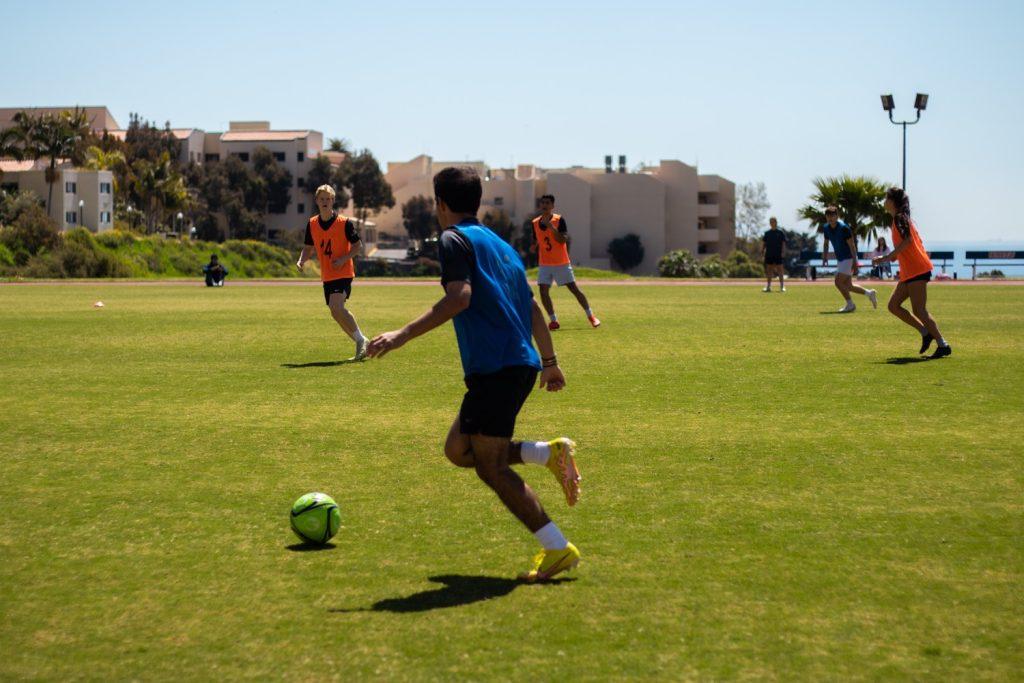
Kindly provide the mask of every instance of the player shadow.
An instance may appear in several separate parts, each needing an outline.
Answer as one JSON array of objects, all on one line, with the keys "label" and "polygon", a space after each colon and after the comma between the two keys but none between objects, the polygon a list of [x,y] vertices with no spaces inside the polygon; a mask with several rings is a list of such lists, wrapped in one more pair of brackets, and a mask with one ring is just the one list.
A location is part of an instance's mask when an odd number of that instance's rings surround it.
[{"label": "player shadow", "polygon": [[413,613],[460,606],[507,595],[521,585],[551,586],[575,581],[575,578],[563,578],[529,584],[523,580],[500,577],[459,575],[441,575],[428,578],[432,582],[444,585],[440,588],[423,591],[404,597],[381,599],[369,607],[357,608],[332,608],[327,611],[334,613],[369,612]]},{"label": "player shadow", "polygon": [[332,550],[336,548],[336,544],[330,543],[323,544],[305,543],[300,542],[285,546],[286,549],[293,552],[314,552]]},{"label": "player shadow", "polygon": [[358,361],[352,358],[348,358],[350,359],[331,361],[316,361],[305,363],[282,363],[280,367],[291,369],[317,367],[332,367],[349,364],[359,363],[363,361]]},{"label": "player shadow", "polygon": [[[887,359],[884,364],[895,365],[902,365],[918,363],[934,360],[928,356],[916,356],[914,357],[892,357]],[[879,364],[883,363],[880,360]]]},{"label": "player shadow", "polygon": [[848,315],[853,312],[847,312],[839,310],[830,310],[826,311],[819,311],[819,314],[824,315]]}]

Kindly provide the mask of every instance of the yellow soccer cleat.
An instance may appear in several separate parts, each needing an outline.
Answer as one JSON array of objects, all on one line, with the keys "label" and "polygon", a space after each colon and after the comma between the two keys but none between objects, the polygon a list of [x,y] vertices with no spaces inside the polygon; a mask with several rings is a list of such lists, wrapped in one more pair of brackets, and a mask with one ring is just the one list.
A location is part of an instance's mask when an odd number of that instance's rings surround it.
[{"label": "yellow soccer cleat", "polygon": [[526,582],[534,582],[547,580],[562,572],[575,568],[580,560],[580,552],[572,543],[568,543],[566,548],[559,550],[541,550],[534,558],[534,567],[529,572],[519,575],[519,579]]},{"label": "yellow soccer cleat", "polygon": [[578,502],[580,495],[580,473],[574,458],[576,445],[574,441],[563,437],[548,442],[550,449],[550,456],[546,466],[554,475],[563,489],[568,506],[573,506]]}]

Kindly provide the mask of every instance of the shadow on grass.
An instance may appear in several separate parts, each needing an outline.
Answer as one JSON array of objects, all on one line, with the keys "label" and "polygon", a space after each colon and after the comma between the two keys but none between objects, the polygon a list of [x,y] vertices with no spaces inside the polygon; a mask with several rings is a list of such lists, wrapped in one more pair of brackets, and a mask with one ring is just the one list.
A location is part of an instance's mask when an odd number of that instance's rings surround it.
[{"label": "shadow on grass", "polygon": [[346,360],[326,361],[316,361],[305,363],[283,363],[280,367],[292,369],[316,367],[333,367],[348,364],[360,363],[361,362],[351,358]]},{"label": "shadow on grass", "polygon": [[914,357],[893,357],[886,360],[883,364],[896,365],[904,365],[925,362],[933,359],[927,356],[916,356]]},{"label": "shadow on grass", "polygon": [[830,310],[828,311],[819,311],[819,314],[824,315],[848,315],[854,312],[852,311]]},{"label": "shadow on grass", "polygon": [[321,544],[307,543],[295,543],[284,547],[291,552],[314,552],[332,550],[337,546],[332,543]]},{"label": "shadow on grass", "polygon": [[337,613],[366,612],[370,611],[400,613],[420,612],[469,604],[480,601],[505,596],[521,585],[551,586],[576,581],[572,578],[563,578],[530,584],[524,581],[499,577],[454,575],[429,576],[431,582],[443,584],[441,588],[419,592],[405,597],[381,599],[369,607],[359,608],[332,608],[327,611]]}]

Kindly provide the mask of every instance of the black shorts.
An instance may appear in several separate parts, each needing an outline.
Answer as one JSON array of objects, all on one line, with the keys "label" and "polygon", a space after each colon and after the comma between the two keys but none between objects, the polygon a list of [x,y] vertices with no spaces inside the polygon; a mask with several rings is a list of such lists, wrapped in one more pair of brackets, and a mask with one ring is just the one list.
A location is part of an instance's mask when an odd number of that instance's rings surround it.
[{"label": "black shorts", "polygon": [[478,434],[486,436],[511,438],[514,432],[516,418],[536,382],[538,371],[531,366],[510,366],[493,373],[483,374],[471,374],[464,379],[468,390],[464,396],[459,415],[461,433],[469,435]]},{"label": "black shorts", "polygon": [[921,281],[927,282],[931,280],[932,275],[931,271],[929,271],[913,277],[903,281],[900,283],[905,283]]},{"label": "black shorts", "polygon": [[765,256],[764,261],[764,265],[783,265],[783,260],[781,256],[776,257],[774,256]]},{"label": "black shorts", "polygon": [[341,292],[346,295],[346,300],[351,297],[351,290],[352,278],[342,278],[324,282],[323,285],[325,299],[325,303],[329,306],[330,297],[332,293]]}]

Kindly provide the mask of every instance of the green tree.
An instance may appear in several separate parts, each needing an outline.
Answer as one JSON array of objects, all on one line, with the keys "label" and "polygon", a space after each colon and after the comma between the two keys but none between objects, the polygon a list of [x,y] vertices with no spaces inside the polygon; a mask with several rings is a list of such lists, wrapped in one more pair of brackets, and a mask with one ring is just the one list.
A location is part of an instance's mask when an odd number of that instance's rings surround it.
[{"label": "green tree", "polygon": [[281,166],[266,147],[260,146],[254,150],[252,158],[254,172],[266,186],[266,199],[261,213],[284,214],[291,201],[291,195],[292,175],[287,169]]},{"label": "green tree", "polygon": [[14,118],[16,133],[23,141],[25,154],[35,159],[47,159],[48,163],[45,173],[45,179],[48,185],[47,212],[51,210],[53,187],[57,180],[57,161],[67,159],[78,161],[75,157],[81,141],[89,135],[89,122],[85,111],[77,107],[73,110],[67,110],[56,113],[46,113],[34,114],[24,111],[18,112]]},{"label": "green tree", "polygon": [[436,234],[438,227],[437,218],[435,213],[433,200],[421,195],[415,195],[402,205],[403,226],[412,240],[418,244]]},{"label": "green tree", "polygon": [[155,163],[142,159],[136,161],[133,188],[133,194],[137,199],[145,214],[147,232],[153,232],[158,224],[163,223],[168,213],[188,208],[189,197],[184,179],[177,171],[166,151]]},{"label": "green tree", "polygon": [[338,181],[343,181],[345,176],[341,169],[333,167],[327,157],[319,156],[313,160],[304,182],[307,190],[313,196],[317,188],[325,184],[334,187],[336,193],[334,208],[339,209],[348,205],[349,201],[349,195],[343,183]]},{"label": "green tree", "polygon": [[[22,136],[18,128],[11,127],[6,129],[0,130],[0,159],[7,158],[18,160],[22,158],[24,150]],[[0,178],[2,178],[4,172],[0,168]]]},{"label": "green tree", "polygon": [[27,190],[15,193],[0,193],[0,243],[6,247],[13,253],[16,265],[22,266],[35,254],[55,249],[60,243],[59,229],[55,222],[49,217],[36,194]]},{"label": "green tree", "polygon": [[348,188],[356,214],[356,218],[362,223],[371,215],[385,208],[392,208],[395,204],[392,188],[387,182],[377,161],[369,151],[364,149],[354,156],[348,157],[338,170],[335,176],[338,186]]},{"label": "green tree", "polygon": [[639,265],[643,260],[645,252],[640,239],[638,235],[631,233],[623,237],[612,239],[607,248],[607,252],[611,257],[612,261],[623,271],[628,271]]},{"label": "green tree", "polygon": [[838,207],[841,219],[849,225],[855,240],[876,238],[879,229],[888,229],[891,220],[885,212],[883,206],[887,186],[872,177],[843,175],[839,177],[816,178],[813,182],[816,190],[809,198],[811,202],[798,210],[798,217],[810,221],[819,232],[826,221],[824,213],[827,206],[834,205]]},{"label": "green tree", "polygon": [[328,143],[328,151],[335,152],[345,153],[347,154],[351,152],[351,142],[345,138],[329,138]]}]

